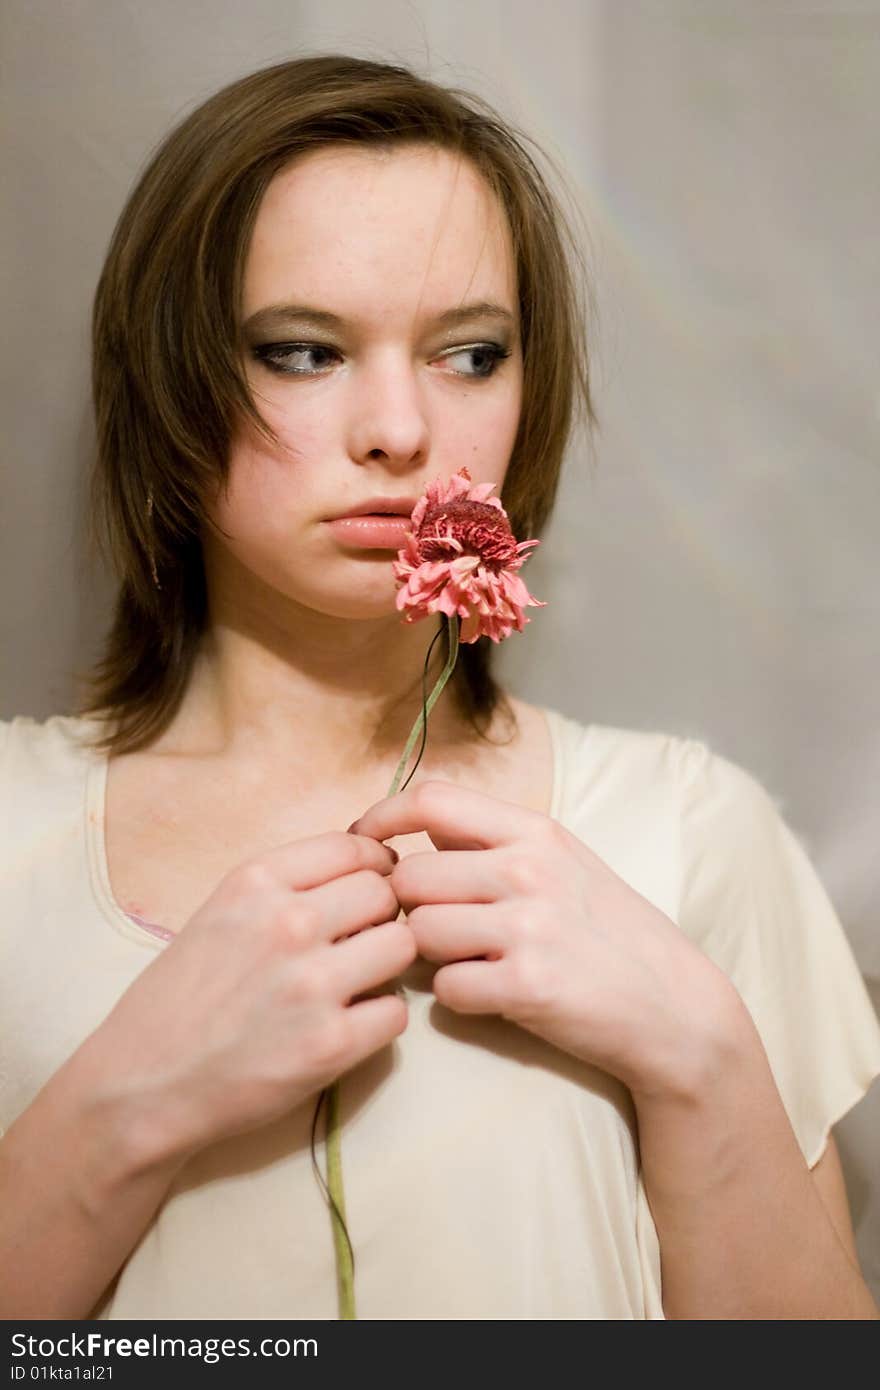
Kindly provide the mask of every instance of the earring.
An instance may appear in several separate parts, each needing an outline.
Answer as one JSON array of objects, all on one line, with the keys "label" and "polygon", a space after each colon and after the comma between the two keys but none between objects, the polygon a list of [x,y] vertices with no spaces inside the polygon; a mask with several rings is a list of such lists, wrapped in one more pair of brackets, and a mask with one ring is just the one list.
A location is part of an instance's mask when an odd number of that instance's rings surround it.
[{"label": "earring", "polygon": [[[154,584],[157,590],[161,590],[161,585],[158,578],[156,564],[151,535],[148,544],[148,552],[152,576]],[[148,490],[147,513],[148,522],[152,533],[153,501],[152,487]]]}]

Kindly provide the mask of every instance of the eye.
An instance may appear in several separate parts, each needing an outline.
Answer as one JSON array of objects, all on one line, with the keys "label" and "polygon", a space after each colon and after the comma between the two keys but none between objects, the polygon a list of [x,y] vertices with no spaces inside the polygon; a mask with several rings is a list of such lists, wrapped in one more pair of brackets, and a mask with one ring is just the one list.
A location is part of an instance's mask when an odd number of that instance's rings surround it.
[{"label": "eye", "polygon": [[495,343],[479,343],[456,349],[452,352],[445,354],[441,360],[470,359],[474,370],[463,371],[453,367],[454,374],[468,377],[487,378],[493,375],[501,361],[511,356],[510,350]]},{"label": "eye", "polygon": [[[325,344],[311,343],[271,343],[257,346],[253,350],[254,357],[260,361],[270,370],[279,374],[307,376],[323,375],[342,356],[337,350]],[[510,350],[497,343],[486,342],[460,347],[444,354],[437,360],[454,362],[458,359],[467,363],[470,369],[451,367],[454,375],[475,379],[485,379],[493,375],[501,361],[511,356]]]},{"label": "eye", "polygon": [[[338,351],[325,345],[309,343],[292,343],[288,344],[266,344],[254,348],[254,356],[261,361],[271,370],[282,374],[297,375],[312,375],[323,374],[329,364],[327,359],[339,358]],[[295,365],[306,359],[312,354],[313,362],[311,366]]]}]

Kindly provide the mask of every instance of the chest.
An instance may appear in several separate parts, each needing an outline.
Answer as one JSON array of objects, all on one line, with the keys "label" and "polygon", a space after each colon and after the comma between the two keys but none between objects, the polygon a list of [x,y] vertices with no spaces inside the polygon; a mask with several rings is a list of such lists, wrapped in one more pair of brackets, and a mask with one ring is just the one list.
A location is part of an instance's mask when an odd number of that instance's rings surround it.
[{"label": "chest", "polygon": [[[320,785],[305,794],[293,778],[289,790],[238,779],[220,767],[201,766],[176,759],[156,758],[148,752],[111,759],[107,769],[103,833],[112,896],[120,908],[177,933],[229,872],[242,863],[280,845],[345,828],[387,793],[391,778],[384,774],[342,786]],[[554,782],[554,754],[547,721],[538,708],[517,705],[518,733],[508,746],[487,745],[466,758],[419,768],[415,777],[437,776],[492,797],[548,815],[550,811]],[[400,836],[388,841],[402,857],[435,848],[427,833]]]}]

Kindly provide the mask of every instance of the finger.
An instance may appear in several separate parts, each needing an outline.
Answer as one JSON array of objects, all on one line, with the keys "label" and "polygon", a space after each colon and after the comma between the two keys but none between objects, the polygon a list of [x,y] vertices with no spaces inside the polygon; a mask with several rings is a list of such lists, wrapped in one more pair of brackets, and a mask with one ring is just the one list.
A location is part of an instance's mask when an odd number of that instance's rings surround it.
[{"label": "finger", "polygon": [[506,851],[436,850],[406,856],[395,868],[391,877],[391,884],[400,904],[407,911],[422,903],[492,903],[512,895],[506,868],[509,859]]},{"label": "finger", "polygon": [[395,836],[426,831],[438,849],[457,848],[479,849],[504,846],[533,836],[546,819],[539,813],[445,780],[436,779],[423,782],[376,803],[349,827],[349,832],[373,837],[380,842]]},{"label": "finger", "polygon": [[416,942],[419,954],[427,960],[437,962],[465,961],[482,957],[496,959],[503,955],[507,943],[507,939],[500,913],[493,913],[493,907],[451,906],[445,905],[438,907],[418,907],[407,919],[407,924]]},{"label": "finger", "polygon": [[394,920],[399,914],[400,906],[388,876],[378,877],[372,871],[360,870],[309,890],[303,897],[310,909],[317,909],[320,920],[318,935],[329,941],[352,935],[363,928]]},{"label": "finger", "polygon": [[445,965],[433,976],[433,991],[438,1002],[456,1012],[464,1014],[487,1014],[502,1015],[510,1006],[509,991],[505,986],[506,975],[504,958],[494,961],[467,961]]},{"label": "finger", "polygon": [[349,1059],[346,1069],[348,1071],[400,1035],[407,1028],[409,1011],[406,1001],[396,994],[389,994],[354,1003],[345,1010],[344,1023],[346,1038],[346,1052]]},{"label": "finger", "polygon": [[412,964],[418,953],[412,933],[404,922],[385,922],[333,946],[328,958],[334,988],[341,1001],[348,1002],[353,996],[392,980]]},{"label": "finger", "polygon": [[340,876],[368,869],[384,874],[390,873],[397,861],[395,853],[377,842],[375,838],[340,831],[296,841],[273,848],[259,855],[257,861],[267,866],[283,885],[296,890],[306,890],[326,883]]}]

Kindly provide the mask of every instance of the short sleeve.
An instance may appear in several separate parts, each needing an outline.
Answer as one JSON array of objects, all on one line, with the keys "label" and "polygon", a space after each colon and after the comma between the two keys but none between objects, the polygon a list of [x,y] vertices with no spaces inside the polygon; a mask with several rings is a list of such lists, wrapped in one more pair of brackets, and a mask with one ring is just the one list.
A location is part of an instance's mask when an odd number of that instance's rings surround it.
[{"label": "short sleeve", "polygon": [[880,1071],[880,1023],[842,925],[803,843],[784,818],[778,804],[753,775],[695,739],[684,742],[679,926],[731,980],[747,1007],[764,1045],[779,1093],[808,1166],[813,1167],[822,1155],[832,1126],[863,1097]]}]

